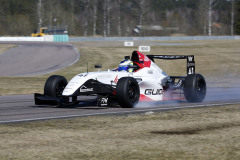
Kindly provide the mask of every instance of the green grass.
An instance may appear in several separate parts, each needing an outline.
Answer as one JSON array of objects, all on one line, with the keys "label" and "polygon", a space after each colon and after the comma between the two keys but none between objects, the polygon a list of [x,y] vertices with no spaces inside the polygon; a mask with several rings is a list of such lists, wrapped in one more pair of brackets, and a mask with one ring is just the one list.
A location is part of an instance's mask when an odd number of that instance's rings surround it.
[{"label": "green grass", "polygon": [[[222,86],[220,87],[240,86],[238,81],[240,73],[240,46],[239,44],[240,40],[210,40],[206,41],[198,41],[190,42],[186,41],[182,42],[171,42],[174,43],[195,43],[198,45],[172,46],[151,46],[151,54],[188,55],[194,54],[196,63],[196,72],[202,74],[206,78],[208,86],[217,87]],[[121,46],[121,42],[80,42],[72,44],[81,52],[80,60],[75,64],[71,66],[52,73],[41,76],[31,77],[1,77],[0,82],[0,95],[23,94],[32,94],[36,92],[42,93],[45,81],[50,75],[54,74],[63,75],[69,80],[74,76],[79,73],[87,71],[87,65],[89,71],[97,71],[94,67],[95,64],[102,64],[103,66],[102,70],[111,69],[117,67],[119,62],[127,55],[130,56],[133,50],[137,50],[137,47],[127,47]],[[164,71],[170,75],[186,75],[186,63],[184,60],[170,61],[156,60],[157,63]],[[156,43],[164,43],[159,41]]]},{"label": "green grass", "polygon": [[207,160],[205,159],[230,160],[234,160],[240,158],[240,134],[240,105],[232,105],[228,106],[194,109],[186,109],[175,111],[138,115],[114,116],[97,116],[69,119],[53,120],[12,124],[0,124],[0,137],[1,141],[0,146],[0,159],[20,159],[24,160],[31,159],[107,159],[111,160],[134,159],[168,159],[172,160],[179,159],[187,160],[194,159]]},{"label": "green grass", "polygon": [[[179,159],[187,160],[196,159],[204,160],[208,159],[227,160],[232,160],[239,159],[240,155],[240,105],[231,105],[227,106],[196,109],[186,109],[174,111],[150,114],[118,116],[97,116],[67,119],[52,120],[33,122],[10,124],[0,124],[0,160],[11,159],[29,160],[36,159],[109,159],[113,160],[132,159],[168,159],[172,160]],[[196,67],[197,72],[202,74],[206,77],[208,86],[216,87],[221,86],[227,87],[240,85],[238,80],[240,73],[240,49],[239,40],[217,40],[213,41],[175,42],[178,43],[196,43],[199,45],[187,46],[151,46],[151,54],[158,54],[195,55]],[[0,95],[23,94],[31,94],[35,92],[42,92],[46,80],[50,75],[55,74],[63,75],[69,80],[78,73],[85,72],[88,64],[89,71],[95,71],[94,64],[103,64],[103,69],[113,68],[120,62],[125,55],[129,55],[138,47],[122,47],[116,42],[81,42],[73,44],[79,49],[81,54],[80,59],[76,64],[50,74],[34,77],[1,77],[0,82]],[[158,64],[170,75],[185,75],[185,61],[158,61]],[[116,47],[110,47],[113,43]]]}]

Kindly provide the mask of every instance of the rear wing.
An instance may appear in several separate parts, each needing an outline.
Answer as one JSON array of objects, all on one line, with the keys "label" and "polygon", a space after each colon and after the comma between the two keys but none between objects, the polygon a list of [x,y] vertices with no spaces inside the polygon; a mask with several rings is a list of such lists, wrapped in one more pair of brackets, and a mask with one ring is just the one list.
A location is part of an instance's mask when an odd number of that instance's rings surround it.
[{"label": "rear wing", "polygon": [[183,59],[187,59],[187,75],[191,74],[195,74],[195,66],[194,55],[148,55],[146,56],[154,62],[154,59],[172,60]]}]

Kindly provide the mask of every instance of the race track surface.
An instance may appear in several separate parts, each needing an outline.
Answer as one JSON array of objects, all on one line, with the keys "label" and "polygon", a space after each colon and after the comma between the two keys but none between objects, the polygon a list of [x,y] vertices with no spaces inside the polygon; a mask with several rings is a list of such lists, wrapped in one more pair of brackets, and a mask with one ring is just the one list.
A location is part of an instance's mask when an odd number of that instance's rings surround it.
[{"label": "race track surface", "polygon": [[[239,88],[208,88],[207,96],[204,102],[200,103],[187,103],[185,100],[179,101],[151,102],[141,103],[135,108],[122,108],[118,107],[106,108],[98,108],[94,103],[90,103],[84,102],[72,107],[61,107],[61,108],[54,106],[35,106],[34,104],[33,95],[20,95],[4,96],[0,96],[0,123],[22,122],[27,121],[42,120],[62,118],[69,118],[86,116],[99,115],[127,114],[142,113],[153,111],[154,112],[160,111],[173,110],[187,108],[192,108],[212,106],[217,106],[233,104],[240,104],[240,99]],[[91,100],[95,97],[82,97],[86,100],[87,99]]]},{"label": "race track surface", "polygon": [[[18,43],[19,47],[14,47],[0,55],[0,76],[32,76],[39,75],[51,72],[71,65],[76,62],[79,58],[79,54],[75,48],[71,44],[58,43],[28,42]],[[17,44],[15,41],[11,44]]]},{"label": "race track surface", "polygon": [[[61,118],[79,117],[83,116],[100,115],[125,114],[141,113],[150,112],[172,110],[184,108],[189,108],[224,105],[231,104],[240,104],[240,95],[239,88],[208,88],[206,98],[203,103],[188,103],[185,101],[173,101],[140,103],[136,108],[122,108],[118,107],[106,108],[98,108],[95,103],[91,103],[83,102],[78,105],[71,107],[64,107],[60,108],[55,106],[35,106],[33,95],[22,95],[0,96],[0,123],[22,122],[27,121],[41,120]],[[30,76],[39,75],[57,70],[58,69],[68,66],[76,62],[80,55],[72,45],[61,43],[40,43],[36,42],[32,43],[27,42],[19,43],[19,47],[15,47],[0,55],[0,76]],[[96,97],[82,97],[86,99],[92,100]]]}]

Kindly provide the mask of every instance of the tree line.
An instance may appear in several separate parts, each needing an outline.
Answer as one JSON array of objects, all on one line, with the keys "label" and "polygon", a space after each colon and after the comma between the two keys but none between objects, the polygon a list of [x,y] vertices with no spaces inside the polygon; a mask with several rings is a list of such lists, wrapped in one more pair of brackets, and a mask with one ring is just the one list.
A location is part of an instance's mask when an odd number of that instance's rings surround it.
[{"label": "tree line", "polygon": [[13,36],[14,35],[29,36],[35,30],[41,27],[58,28],[63,28],[68,30],[69,35],[76,36],[160,36],[183,35],[233,35],[240,34],[240,0],[155,0],[0,0],[0,36],[7,35]]}]

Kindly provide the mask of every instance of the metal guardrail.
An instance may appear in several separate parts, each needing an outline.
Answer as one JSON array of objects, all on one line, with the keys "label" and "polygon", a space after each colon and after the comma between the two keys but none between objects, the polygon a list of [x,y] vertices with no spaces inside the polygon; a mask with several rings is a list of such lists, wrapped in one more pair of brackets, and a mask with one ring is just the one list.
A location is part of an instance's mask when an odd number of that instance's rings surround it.
[{"label": "metal guardrail", "polygon": [[240,39],[240,36],[184,36],[182,37],[69,37],[69,42],[73,42],[88,41],[180,41],[197,40],[208,40],[225,39]]},{"label": "metal guardrail", "polygon": [[69,39],[68,35],[53,35],[53,42],[68,42],[69,40]]},{"label": "metal guardrail", "polygon": [[26,41],[30,42],[28,41],[33,42],[68,42],[69,40],[69,39],[68,35],[45,35],[47,36],[39,37],[0,37],[0,41]]},{"label": "metal guardrail", "polygon": [[91,41],[183,41],[202,40],[209,40],[232,39],[232,40],[236,39],[240,39],[240,36],[193,36],[173,37],[70,37],[67,35],[47,35],[43,37],[0,37],[0,41],[34,41],[61,42],[72,42]]}]

